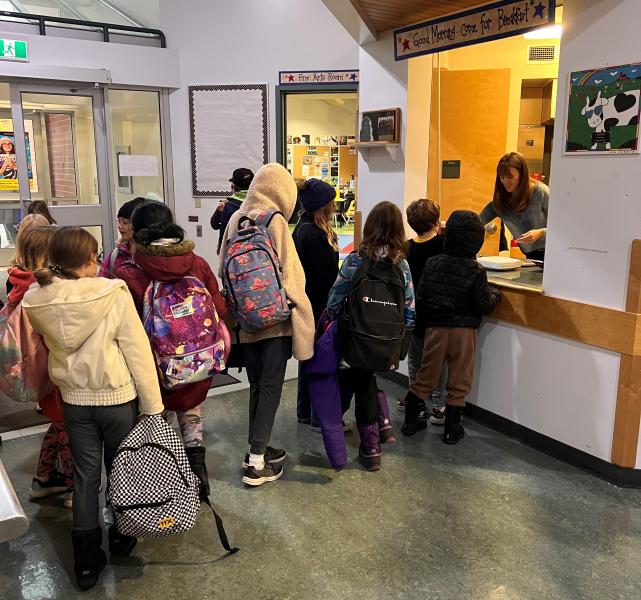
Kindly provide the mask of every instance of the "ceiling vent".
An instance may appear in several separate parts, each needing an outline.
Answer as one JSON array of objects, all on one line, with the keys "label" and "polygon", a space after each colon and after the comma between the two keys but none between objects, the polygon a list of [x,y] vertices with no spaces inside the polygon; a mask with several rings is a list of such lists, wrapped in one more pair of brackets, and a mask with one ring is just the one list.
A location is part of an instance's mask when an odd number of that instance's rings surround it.
[{"label": "ceiling vent", "polygon": [[528,57],[527,62],[531,63],[550,62],[554,62],[556,55],[556,46],[552,45],[548,45],[544,46],[528,46]]}]

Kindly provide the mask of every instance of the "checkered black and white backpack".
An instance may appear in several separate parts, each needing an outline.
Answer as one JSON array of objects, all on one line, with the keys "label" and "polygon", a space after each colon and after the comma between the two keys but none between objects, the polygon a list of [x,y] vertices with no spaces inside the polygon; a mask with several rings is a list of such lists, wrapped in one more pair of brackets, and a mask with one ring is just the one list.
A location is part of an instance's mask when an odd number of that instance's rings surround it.
[{"label": "checkered black and white backpack", "polygon": [[[122,442],[116,454],[109,477],[108,500],[113,510],[117,530],[122,534],[134,537],[162,537],[187,531],[193,527],[200,507],[198,479],[191,469],[182,441],[161,415],[153,415],[142,419]],[[237,550],[230,547],[221,520],[207,497],[206,501],[214,515],[223,548],[233,553]]]}]

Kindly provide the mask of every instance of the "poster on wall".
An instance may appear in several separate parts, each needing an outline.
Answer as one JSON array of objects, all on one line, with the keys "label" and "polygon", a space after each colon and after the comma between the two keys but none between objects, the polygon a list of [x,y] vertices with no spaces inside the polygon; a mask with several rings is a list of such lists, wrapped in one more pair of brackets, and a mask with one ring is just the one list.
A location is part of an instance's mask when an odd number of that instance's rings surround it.
[{"label": "poster on wall", "polygon": [[622,154],[639,153],[639,132],[641,73],[641,63],[573,72],[570,77],[565,149],[565,153],[570,155],[591,154]]},{"label": "poster on wall", "polygon": [[[15,146],[15,137],[13,131],[6,131],[0,131],[0,191],[16,191],[19,189],[17,161]],[[28,173],[30,184],[30,189],[33,193],[38,191],[37,181],[34,179],[35,161],[35,156],[32,151],[30,140],[33,139],[33,125],[31,121],[25,121],[25,139]]]},{"label": "poster on wall", "polygon": [[227,196],[230,192],[229,179],[234,170],[240,166],[256,171],[268,161],[268,131],[267,84],[233,85],[189,86],[189,99],[192,173],[192,192],[195,197],[209,197]]}]

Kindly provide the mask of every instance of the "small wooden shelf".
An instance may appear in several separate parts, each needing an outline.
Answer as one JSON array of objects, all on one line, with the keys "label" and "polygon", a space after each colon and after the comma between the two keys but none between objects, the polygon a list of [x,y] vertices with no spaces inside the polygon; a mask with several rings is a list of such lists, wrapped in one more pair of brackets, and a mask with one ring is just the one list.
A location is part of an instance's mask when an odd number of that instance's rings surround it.
[{"label": "small wooden shelf", "polygon": [[398,150],[401,144],[397,142],[382,142],[358,142],[355,144],[358,149],[362,151],[368,151],[373,148],[385,148],[393,161],[397,162]]}]

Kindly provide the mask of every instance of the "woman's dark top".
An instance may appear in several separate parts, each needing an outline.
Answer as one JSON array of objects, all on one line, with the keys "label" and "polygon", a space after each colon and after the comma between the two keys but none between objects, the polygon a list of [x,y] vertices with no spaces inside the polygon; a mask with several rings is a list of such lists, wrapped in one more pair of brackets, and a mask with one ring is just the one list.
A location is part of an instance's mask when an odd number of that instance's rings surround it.
[{"label": "woman's dark top", "polygon": [[337,277],[339,256],[338,252],[330,246],[326,233],[315,224],[313,214],[302,212],[293,233],[293,239],[305,273],[306,282],[305,291],[311,302],[316,324],[327,305],[328,295]]}]

